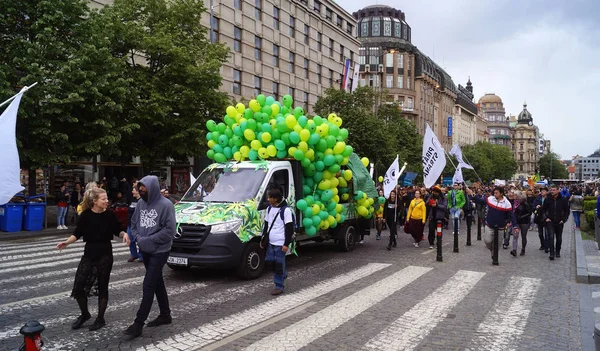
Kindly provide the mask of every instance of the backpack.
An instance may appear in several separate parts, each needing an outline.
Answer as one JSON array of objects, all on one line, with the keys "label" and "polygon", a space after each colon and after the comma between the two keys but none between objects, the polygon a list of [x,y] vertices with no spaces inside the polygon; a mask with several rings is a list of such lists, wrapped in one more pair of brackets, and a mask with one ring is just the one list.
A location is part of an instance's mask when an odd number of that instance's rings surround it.
[{"label": "backpack", "polygon": [[[284,221],[284,225],[285,225],[285,221],[284,216],[285,211],[288,206],[286,205],[284,205],[280,207],[279,215],[281,220]],[[295,215],[293,210],[291,210],[292,218],[292,220],[294,224],[294,228],[297,229],[298,227],[296,222]],[[269,214],[272,207],[272,206],[269,205],[267,208],[267,214]]]}]

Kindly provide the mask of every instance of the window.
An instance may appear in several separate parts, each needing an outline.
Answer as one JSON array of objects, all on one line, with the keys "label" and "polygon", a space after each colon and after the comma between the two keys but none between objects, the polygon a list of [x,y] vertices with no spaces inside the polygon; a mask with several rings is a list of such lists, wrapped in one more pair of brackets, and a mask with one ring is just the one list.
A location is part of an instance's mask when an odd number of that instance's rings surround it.
[{"label": "window", "polygon": [[255,19],[261,21],[262,19],[262,0],[255,0]]},{"label": "window", "polygon": [[280,48],[278,45],[274,44],[273,45],[273,66],[275,67],[279,67],[279,58]]},{"label": "window", "polygon": [[277,101],[279,98],[279,83],[275,82],[273,82],[272,87],[273,92],[273,96]]},{"label": "window", "polygon": [[279,30],[280,26],[280,9],[276,7],[274,7],[273,10],[273,28]]},{"label": "window", "polygon": [[369,60],[368,64],[373,65],[378,65],[379,63],[379,49],[377,48],[368,48],[369,52]]},{"label": "window", "polygon": [[304,59],[304,77],[307,78],[308,78],[309,64],[309,60],[305,58]]},{"label": "window", "polygon": [[326,8],[326,19],[331,20],[333,15],[332,10],[330,8]]},{"label": "window", "polygon": [[343,18],[342,20],[341,16],[337,15],[336,22],[336,23],[339,28],[342,28],[343,22]]},{"label": "window", "polygon": [[407,107],[411,109],[415,108],[414,107],[414,105],[413,98],[409,97],[407,99]]},{"label": "window", "polygon": [[340,44],[340,61],[343,63],[345,63],[344,58],[345,60],[344,51],[345,53],[345,48],[344,46]]},{"label": "window", "polygon": [[234,8],[237,10],[242,10],[242,2],[244,1],[240,0],[234,0]]},{"label": "window", "polygon": [[386,75],[386,88],[393,88],[393,75]]},{"label": "window", "polygon": [[407,76],[406,85],[406,89],[411,89],[411,81],[410,77],[411,79],[410,75],[408,78]]},{"label": "window", "polygon": [[307,92],[303,92],[303,99],[305,100],[302,100],[308,104],[309,100],[309,93]]},{"label": "window", "polygon": [[334,74],[332,69],[329,69],[329,86],[332,87],[333,87],[333,76]]},{"label": "window", "polygon": [[321,52],[322,50],[322,34],[319,32],[317,32],[317,51]]},{"label": "window", "polygon": [[380,22],[380,17],[374,17],[372,20],[372,36],[380,36],[381,34]]},{"label": "window", "polygon": [[385,36],[386,36],[390,37],[392,34],[392,25],[391,18],[389,17],[384,17],[383,26],[384,37]]},{"label": "window", "polygon": [[292,52],[290,52],[289,55],[289,72],[294,73],[295,73],[295,54]]},{"label": "window", "polygon": [[322,77],[320,76],[322,76],[321,71],[322,73],[322,68],[321,64],[317,64],[317,79],[319,84],[321,84]]},{"label": "window", "polygon": [[393,60],[393,54],[389,53],[385,55],[385,63],[387,68],[393,68],[394,63]]},{"label": "window", "polygon": [[211,42],[218,42],[219,40],[219,18],[218,18],[214,16],[212,18],[212,31]]},{"label": "window", "polygon": [[255,59],[261,61],[262,59],[262,40],[260,37],[256,36],[255,37],[255,48],[254,53],[255,55]]},{"label": "window", "polygon": [[522,152],[523,148],[523,143],[520,143],[519,147],[519,151],[520,149]]},{"label": "window", "polygon": [[290,15],[289,29],[289,33],[290,37],[295,38],[295,18],[291,16]]},{"label": "window", "polygon": [[397,78],[397,88],[404,88],[403,83],[403,77],[402,75],[398,75]]},{"label": "window", "polygon": [[310,32],[310,28],[306,23],[304,26],[304,44],[309,44]]},{"label": "window", "polygon": [[361,65],[365,65],[366,63],[366,49],[364,47],[360,47],[362,48],[359,48],[359,62],[357,62]]},{"label": "window", "polygon": [[261,78],[257,76],[254,76],[254,92],[253,90],[254,96],[261,94]]},{"label": "window", "polygon": [[233,69],[233,93],[239,95],[241,95],[241,71]]},{"label": "window", "polygon": [[397,68],[399,69],[403,69],[404,65],[403,54],[397,54]]},{"label": "window", "polygon": [[242,34],[242,30],[238,27],[234,27],[234,51],[239,52],[241,52],[241,46]]},{"label": "window", "polygon": [[520,159],[519,157],[520,161],[523,161],[524,160],[523,155],[524,154],[520,154]]},{"label": "window", "polygon": [[368,36],[368,34],[369,22],[366,20],[362,20],[360,26],[360,36],[363,37]]},{"label": "window", "polygon": [[293,87],[289,87],[289,91],[288,93],[292,98],[293,99],[295,100],[295,89]]},{"label": "window", "polygon": [[366,80],[363,76],[363,78],[361,78],[359,83],[361,87],[362,87],[366,86],[367,82],[366,84]]},{"label": "window", "polygon": [[354,28],[352,24],[347,23],[347,28],[346,30],[348,34],[353,35],[353,32]]},{"label": "window", "polygon": [[523,171],[523,165],[520,165],[519,168],[522,173]]},{"label": "window", "polygon": [[333,39],[329,39],[329,54],[332,58],[334,54],[334,41]]},{"label": "window", "polygon": [[321,3],[319,1],[315,0],[314,2],[313,9],[315,12],[320,14],[321,10]]}]

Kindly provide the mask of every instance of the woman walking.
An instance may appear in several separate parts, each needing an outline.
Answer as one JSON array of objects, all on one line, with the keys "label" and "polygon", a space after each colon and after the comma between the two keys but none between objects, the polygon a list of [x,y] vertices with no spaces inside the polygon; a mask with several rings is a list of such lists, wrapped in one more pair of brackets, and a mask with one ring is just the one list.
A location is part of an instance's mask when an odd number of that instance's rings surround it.
[{"label": "woman walking", "polygon": [[396,220],[397,216],[396,191],[392,190],[389,197],[386,201],[384,205],[384,214],[386,222],[390,232],[390,236],[389,243],[386,248],[390,251],[392,247],[397,247],[397,239],[396,241],[397,231]]},{"label": "woman walking", "polygon": [[584,198],[583,198],[581,190],[576,190],[571,197],[570,196],[569,202],[571,206],[571,211],[572,211],[576,229],[580,229],[580,218],[584,208]]},{"label": "woman walking", "polygon": [[113,264],[113,258],[111,241],[114,236],[122,237],[126,243],[125,233],[119,231],[120,225],[113,211],[106,211],[108,204],[108,198],[105,190],[98,188],[94,188],[85,192],[82,207],[82,212],[74,233],[65,241],[58,244],[56,249],[61,250],[66,248],[72,243],[83,237],[85,248],[75,276],[74,285],[71,296],[75,298],[81,311],[81,315],[72,323],[72,329],[79,329],[91,316],[88,309],[87,297],[89,292],[84,291],[89,287],[88,281],[98,277],[98,315],[94,323],[89,327],[90,331],[98,330],[105,325],[104,315],[107,307],[109,279]]},{"label": "woman walking", "polygon": [[426,210],[425,203],[421,196],[421,192],[417,189],[414,194],[414,199],[410,203],[408,210],[407,219],[406,221],[409,231],[408,233],[411,234],[414,240],[414,246],[419,248],[419,242],[423,240],[423,236],[424,228],[426,220]]},{"label": "woman walking", "polygon": [[[531,206],[527,200],[527,196],[522,192],[515,192],[515,198],[513,207],[517,224],[520,230],[521,240],[522,242],[520,255],[523,256],[525,255],[525,250],[527,243],[527,233],[530,225],[530,221],[531,215],[533,211]],[[513,238],[513,244],[512,242],[513,249],[510,254],[516,257],[517,254],[518,244],[519,231],[512,230]]]},{"label": "woman walking", "polygon": [[69,201],[70,197],[70,193],[67,190],[65,185],[63,184],[58,192],[56,196],[57,210],[58,210],[57,215],[57,229],[69,229],[65,224],[65,220],[68,208]]}]

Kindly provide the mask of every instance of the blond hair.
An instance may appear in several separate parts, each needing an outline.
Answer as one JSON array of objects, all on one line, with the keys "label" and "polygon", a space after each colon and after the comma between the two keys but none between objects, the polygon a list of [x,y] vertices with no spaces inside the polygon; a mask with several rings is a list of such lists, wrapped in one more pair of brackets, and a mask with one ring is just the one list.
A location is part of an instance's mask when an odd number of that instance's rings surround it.
[{"label": "blond hair", "polygon": [[83,201],[82,200],[81,212],[85,212],[87,210],[92,208],[94,204],[95,201],[98,200],[101,194],[105,194],[106,192],[103,188],[94,187],[85,191]]},{"label": "blond hair", "polygon": [[95,181],[91,181],[87,183],[85,187],[85,191],[95,188],[99,187],[98,186],[96,182]]}]

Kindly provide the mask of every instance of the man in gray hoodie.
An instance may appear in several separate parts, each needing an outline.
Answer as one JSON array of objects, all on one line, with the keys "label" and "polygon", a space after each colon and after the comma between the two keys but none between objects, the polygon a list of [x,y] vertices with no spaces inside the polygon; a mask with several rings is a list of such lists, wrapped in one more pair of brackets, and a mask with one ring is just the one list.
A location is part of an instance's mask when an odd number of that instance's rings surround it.
[{"label": "man in gray hoodie", "polygon": [[154,176],[147,176],[138,181],[138,190],[140,197],[135,211],[131,220],[131,232],[144,258],[144,264],[146,272],[143,284],[143,298],[134,323],[123,332],[133,338],[141,336],[143,326],[150,312],[155,294],[160,313],[156,319],[148,323],[148,328],[171,323],[171,316],[168,298],[162,272],[164,266],[168,259],[174,234],[176,230],[176,223],[174,207],[171,201],[161,196],[158,178]]}]

